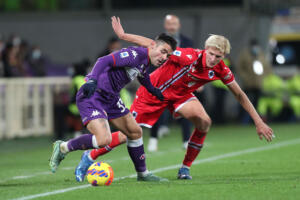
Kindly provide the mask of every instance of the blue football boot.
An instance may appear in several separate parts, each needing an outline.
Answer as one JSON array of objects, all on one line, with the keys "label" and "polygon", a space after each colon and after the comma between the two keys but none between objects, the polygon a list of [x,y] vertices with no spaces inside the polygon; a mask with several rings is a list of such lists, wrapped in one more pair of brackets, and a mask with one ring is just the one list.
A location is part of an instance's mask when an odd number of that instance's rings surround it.
[{"label": "blue football boot", "polygon": [[90,150],[86,151],[82,154],[80,163],[78,165],[75,170],[75,175],[77,183],[78,182],[83,182],[84,180],[84,178],[88,169],[94,162],[95,161],[90,160],[90,158],[88,156],[90,152]]},{"label": "blue football boot", "polygon": [[190,173],[188,168],[183,168],[183,167],[179,169],[177,178],[180,179],[192,179],[192,176],[190,176]]}]

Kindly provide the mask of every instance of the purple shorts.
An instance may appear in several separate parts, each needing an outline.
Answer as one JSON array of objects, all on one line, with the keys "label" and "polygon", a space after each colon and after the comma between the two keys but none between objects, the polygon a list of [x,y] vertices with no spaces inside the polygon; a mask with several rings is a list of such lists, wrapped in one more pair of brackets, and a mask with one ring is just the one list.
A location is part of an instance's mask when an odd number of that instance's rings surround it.
[{"label": "purple shorts", "polygon": [[129,113],[129,111],[125,106],[119,95],[114,94],[101,90],[97,90],[92,97],[88,98],[83,95],[82,88],[80,88],[77,94],[76,99],[76,103],[81,116],[82,121],[85,126],[89,121],[90,121],[94,119],[103,118],[108,120],[118,118],[123,116]]}]

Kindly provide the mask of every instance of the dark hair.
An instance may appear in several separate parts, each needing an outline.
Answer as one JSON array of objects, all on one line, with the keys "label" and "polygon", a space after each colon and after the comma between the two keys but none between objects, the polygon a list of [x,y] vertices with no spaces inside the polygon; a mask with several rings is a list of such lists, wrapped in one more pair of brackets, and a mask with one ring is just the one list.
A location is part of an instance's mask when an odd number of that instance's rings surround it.
[{"label": "dark hair", "polygon": [[177,44],[176,40],[172,37],[164,33],[162,33],[156,37],[155,40],[156,41],[160,41],[166,43],[171,47],[173,51],[176,50]]}]

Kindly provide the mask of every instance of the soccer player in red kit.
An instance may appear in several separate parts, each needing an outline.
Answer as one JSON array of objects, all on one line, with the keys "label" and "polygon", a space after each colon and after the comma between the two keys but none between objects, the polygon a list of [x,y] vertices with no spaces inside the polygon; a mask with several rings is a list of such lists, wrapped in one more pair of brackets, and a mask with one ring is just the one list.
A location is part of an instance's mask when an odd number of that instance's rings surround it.
[{"label": "soccer player in red kit", "polygon": [[[158,100],[152,95],[142,86],[138,90],[135,98],[130,110],[139,125],[151,128],[153,124],[157,121],[165,108],[169,109],[175,117],[180,116],[189,120],[196,126],[189,140],[188,146],[182,166],[178,172],[178,179],[191,179],[189,171],[190,167],[202,148],[207,133],[211,125],[211,120],[204,108],[197,98],[191,93],[196,89],[211,81],[220,80],[225,84],[252,118],[255,124],[258,135],[261,140],[264,137],[267,141],[271,141],[273,136],[273,132],[271,128],[264,123],[249,100],[236,81],[230,69],[226,66],[222,60],[226,54],[230,54],[230,43],[225,37],[218,35],[210,35],[206,41],[204,50],[188,48],[177,48],[165,63],[150,75],[151,82],[155,87],[159,88],[164,96],[164,102]],[[126,139],[121,132],[115,132],[112,137],[113,139],[112,143],[105,148],[92,150],[84,154],[75,172],[76,176],[84,176],[87,167],[99,156],[109,151],[120,144],[125,143]],[[118,37],[129,42],[132,42],[142,46],[147,46],[151,44],[152,40],[144,37],[125,33],[118,18],[112,17],[112,23],[113,27]]]}]

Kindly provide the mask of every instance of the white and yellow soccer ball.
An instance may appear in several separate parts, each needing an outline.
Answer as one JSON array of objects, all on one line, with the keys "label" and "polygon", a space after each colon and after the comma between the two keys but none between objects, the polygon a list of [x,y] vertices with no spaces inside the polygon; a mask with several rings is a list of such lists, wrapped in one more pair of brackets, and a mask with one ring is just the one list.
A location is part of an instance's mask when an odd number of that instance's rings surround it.
[{"label": "white and yellow soccer ball", "polygon": [[104,185],[108,186],[113,182],[114,174],[112,167],[108,164],[104,162],[94,162],[89,168],[87,172],[87,179],[90,184],[94,186],[104,186]]}]

